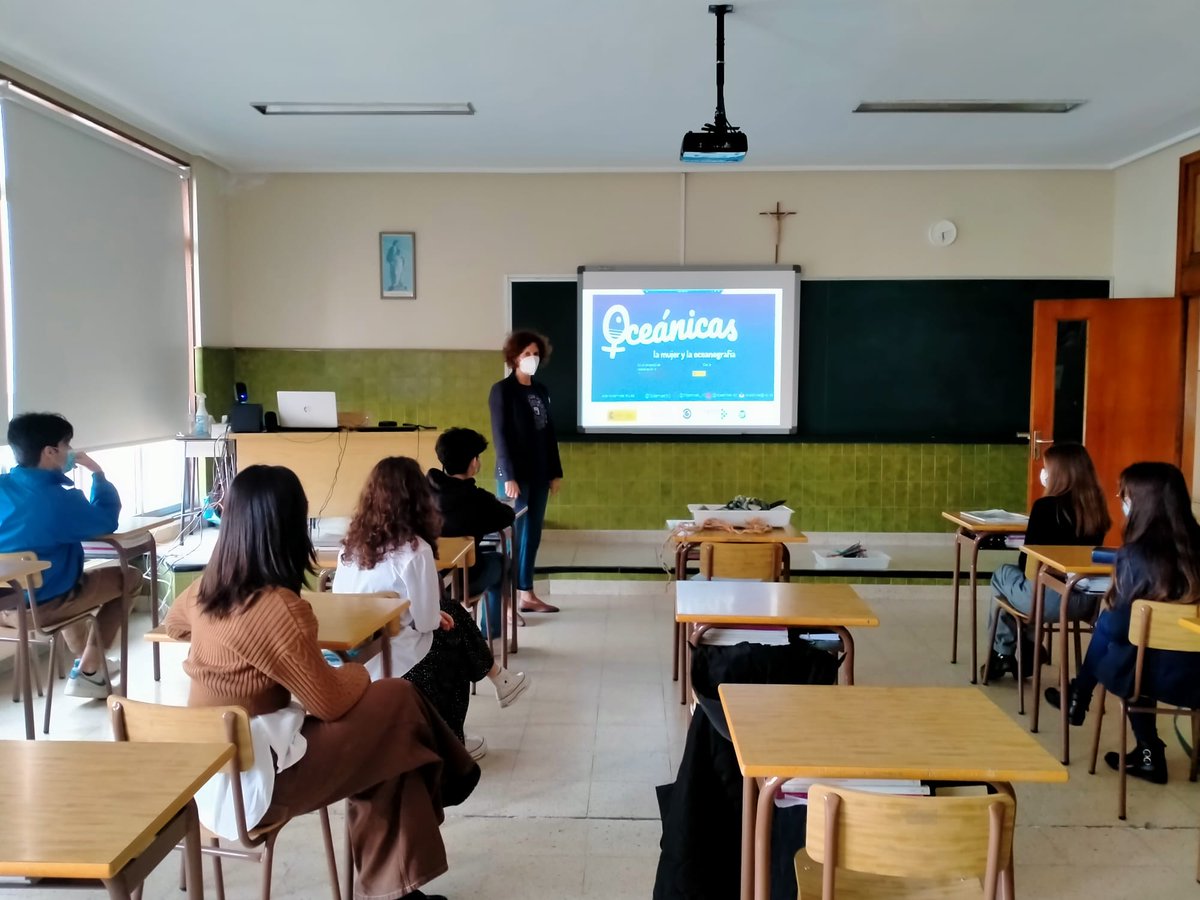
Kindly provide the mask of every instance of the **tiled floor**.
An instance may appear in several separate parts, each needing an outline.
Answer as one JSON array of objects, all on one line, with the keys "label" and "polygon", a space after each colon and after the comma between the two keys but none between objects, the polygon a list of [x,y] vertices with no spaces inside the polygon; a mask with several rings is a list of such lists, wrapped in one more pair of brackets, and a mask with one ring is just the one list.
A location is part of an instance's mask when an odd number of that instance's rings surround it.
[{"label": "tiled floor", "polygon": [[[467,729],[486,735],[490,747],[480,788],[464,806],[451,810],[443,830],[450,854],[450,872],[429,887],[459,900],[549,900],[647,898],[651,895],[660,833],[653,787],[668,780],[682,750],[686,724],[670,679],[669,637],[671,601],[663,585],[643,582],[562,583],[574,593],[554,596],[565,612],[553,617],[530,617],[515,664],[534,678],[532,689],[511,708],[500,710],[486,685],[473,700]],[[1186,759],[1173,738],[1168,742],[1172,781],[1165,788],[1131,782],[1128,823],[1116,820],[1116,775],[1105,769],[1089,777],[1083,757],[1091,724],[1072,733],[1076,749],[1068,785],[1018,786],[1017,883],[1020,897],[1087,898],[1166,898],[1200,896],[1194,877],[1200,819],[1200,786],[1186,781]],[[880,614],[881,628],[859,631],[857,672],[860,683],[964,684],[967,666],[948,664],[948,588],[875,586],[861,589]],[[315,816],[291,823],[280,840],[275,879],[277,899],[326,896]],[[182,703],[186,690],[181,647],[164,647],[164,684],[151,687],[147,646],[134,641],[132,697]],[[56,704],[52,737],[107,739],[108,725],[101,705],[64,698]],[[229,897],[257,897],[254,868],[230,863],[225,866]],[[147,898],[174,897],[175,865],[161,866],[148,883]],[[6,702],[0,710],[0,735],[21,736],[20,706]],[[1009,680],[986,689],[999,706],[1015,715],[1015,683]],[[1056,719],[1050,718],[1040,740],[1057,751]],[[1116,745],[1111,716],[1104,748]]]}]

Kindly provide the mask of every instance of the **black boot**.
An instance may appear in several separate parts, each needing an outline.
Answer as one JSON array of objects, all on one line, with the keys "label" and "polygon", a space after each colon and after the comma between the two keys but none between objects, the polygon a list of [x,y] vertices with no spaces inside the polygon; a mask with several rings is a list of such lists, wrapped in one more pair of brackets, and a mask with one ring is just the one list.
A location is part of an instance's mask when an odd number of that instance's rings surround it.
[{"label": "black boot", "polygon": [[[1072,726],[1080,726],[1084,723],[1088,709],[1089,697],[1081,697],[1075,686],[1076,682],[1072,680],[1068,687],[1068,720]],[[1044,696],[1048,704],[1056,709],[1061,709],[1061,697],[1058,688],[1050,687],[1045,689]]]},{"label": "black boot", "polygon": [[[1133,750],[1125,755],[1125,770],[1129,776],[1145,780],[1155,784],[1166,784],[1168,777],[1164,748],[1161,743],[1152,746],[1139,743]],[[1120,763],[1120,755],[1116,752],[1107,752],[1105,756],[1105,763],[1116,772]]]}]

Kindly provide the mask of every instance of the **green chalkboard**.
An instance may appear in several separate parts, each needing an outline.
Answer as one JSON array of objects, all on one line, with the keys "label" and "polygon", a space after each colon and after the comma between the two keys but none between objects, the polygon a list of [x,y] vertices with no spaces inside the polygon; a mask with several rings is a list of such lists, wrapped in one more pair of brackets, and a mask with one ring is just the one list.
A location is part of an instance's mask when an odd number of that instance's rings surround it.
[{"label": "green chalkboard", "polygon": [[[1029,410],[1033,306],[1034,300],[1108,297],[1110,284],[1105,280],[958,279],[954,280],[805,280],[801,282],[798,425],[795,436],[746,436],[753,441],[1015,442],[1016,433],[1027,429]],[[577,433],[578,351],[577,283],[573,281],[513,283],[512,326],[533,328],[547,335],[555,347],[552,364],[539,374],[551,391],[558,434],[565,440],[597,439]]]}]

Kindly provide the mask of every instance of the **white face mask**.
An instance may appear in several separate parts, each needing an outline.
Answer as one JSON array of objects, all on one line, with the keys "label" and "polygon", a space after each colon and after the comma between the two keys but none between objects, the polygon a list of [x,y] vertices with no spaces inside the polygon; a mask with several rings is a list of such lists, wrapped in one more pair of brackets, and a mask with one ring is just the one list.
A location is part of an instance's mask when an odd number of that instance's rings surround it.
[{"label": "white face mask", "polygon": [[519,360],[518,365],[518,369],[524,374],[531,377],[537,372],[540,360],[539,356],[529,356]]},{"label": "white face mask", "polygon": [[1125,517],[1128,518],[1130,513],[1131,507],[1130,501],[1127,499],[1122,499],[1122,510]]},{"label": "white face mask", "polygon": [[1044,488],[1048,487],[1049,481],[1049,475],[1047,470],[1043,468],[1040,473],[1040,480],[1041,484]]}]

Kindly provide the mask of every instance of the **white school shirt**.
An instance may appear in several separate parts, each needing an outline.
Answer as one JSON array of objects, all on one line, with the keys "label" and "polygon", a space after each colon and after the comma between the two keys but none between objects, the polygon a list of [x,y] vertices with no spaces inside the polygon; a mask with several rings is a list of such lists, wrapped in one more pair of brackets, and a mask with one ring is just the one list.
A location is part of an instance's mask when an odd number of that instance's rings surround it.
[{"label": "white school shirt", "polygon": [[[367,593],[392,590],[411,603],[401,618],[399,634],[389,638],[393,677],[403,676],[427,654],[432,644],[433,632],[440,626],[440,611],[441,585],[432,548],[422,538],[415,538],[415,545],[405,545],[387,554],[372,569],[364,569],[340,556],[332,586],[334,593]],[[374,681],[382,677],[382,659],[377,655],[365,665]]]}]

